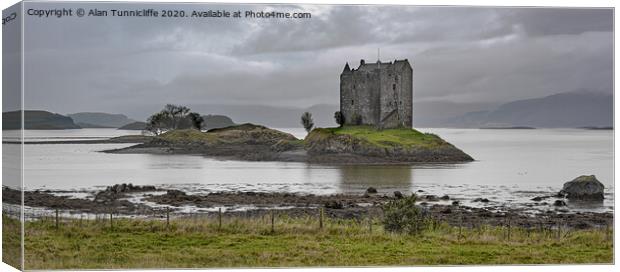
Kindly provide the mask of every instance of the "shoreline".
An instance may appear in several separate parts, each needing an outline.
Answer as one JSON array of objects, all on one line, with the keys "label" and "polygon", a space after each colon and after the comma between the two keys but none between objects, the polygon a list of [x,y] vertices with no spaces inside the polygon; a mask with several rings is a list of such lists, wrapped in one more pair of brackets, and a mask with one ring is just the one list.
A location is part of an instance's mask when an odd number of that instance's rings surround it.
[{"label": "shoreline", "polygon": [[[118,215],[130,216],[161,217],[167,208],[174,217],[208,216],[217,216],[217,208],[223,208],[223,213],[229,216],[248,217],[260,217],[273,211],[294,218],[316,215],[322,207],[329,218],[362,220],[369,217],[381,218],[383,214],[381,205],[396,198],[393,194],[342,194],[322,195],[287,193],[237,192],[216,192],[203,195],[191,195],[179,190],[164,190],[150,186],[136,186],[131,189],[122,189],[117,188],[98,191],[93,199],[73,198],[66,196],[57,196],[48,191],[24,191],[25,206],[45,209],[49,211],[60,210],[78,214],[107,214],[111,212]],[[529,209],[497,206],[481,207],[474,207],[453,203],[449,200],[441,202],[439,197],[432,195],[418,195],[418,206],[428,212],[435,218],[454,226],[474,227],[482,225],[501,226],[508,224],[525,228],[535,228],[541,225],[562,225],[571,229],[588,229],[607,226],[613,223],[613,212],[566,212],[559,208],[539,213],[533,213]],[[19,191],[4,187],[3,192],[3,202],[19,206]],[[189,206],[197,207],[204,210],[199,212],[188,212],[183,209]]]}]

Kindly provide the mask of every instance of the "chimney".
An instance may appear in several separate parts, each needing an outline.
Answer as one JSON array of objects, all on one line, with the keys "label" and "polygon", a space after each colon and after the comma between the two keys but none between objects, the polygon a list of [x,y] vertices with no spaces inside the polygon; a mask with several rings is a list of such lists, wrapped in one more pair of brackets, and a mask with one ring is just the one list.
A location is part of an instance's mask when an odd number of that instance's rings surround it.
[{"label": "chimney", "polygon": [[365,65],[365,61],[366,60],[362,59],[360,61],[360,66]]}]

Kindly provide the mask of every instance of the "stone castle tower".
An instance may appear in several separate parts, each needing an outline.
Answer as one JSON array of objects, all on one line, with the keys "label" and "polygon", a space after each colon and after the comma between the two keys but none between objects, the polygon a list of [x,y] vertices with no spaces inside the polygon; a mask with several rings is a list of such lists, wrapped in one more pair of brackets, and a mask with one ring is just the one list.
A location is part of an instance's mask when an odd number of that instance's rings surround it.
[{"label": "stone castle tower", "polygon": [[372,125],[380,129],[401,127],[412,128],[413,70],[408,60],[397,60],[393,62],[383,63],[379,61],[375,63],[367,63],[362,59],[357,69],[350,69],[347,62],[340,77],[340,110],[344,117],[346,125]]}]

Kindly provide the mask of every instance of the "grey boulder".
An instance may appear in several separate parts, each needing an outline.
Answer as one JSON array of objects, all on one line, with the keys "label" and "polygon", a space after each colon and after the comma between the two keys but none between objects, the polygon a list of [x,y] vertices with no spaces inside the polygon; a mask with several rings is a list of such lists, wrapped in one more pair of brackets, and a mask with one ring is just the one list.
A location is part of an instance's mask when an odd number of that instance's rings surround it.
[{"label": "grey boulder", "polygon": [[562,190],[560,191],[560,195],[562,195],[569,199],[584,200],[600,200],[604,199],[604,185],[599,181],[598,181],[594,175],[585,175],[578,177],[571,181],[565,183]]}]

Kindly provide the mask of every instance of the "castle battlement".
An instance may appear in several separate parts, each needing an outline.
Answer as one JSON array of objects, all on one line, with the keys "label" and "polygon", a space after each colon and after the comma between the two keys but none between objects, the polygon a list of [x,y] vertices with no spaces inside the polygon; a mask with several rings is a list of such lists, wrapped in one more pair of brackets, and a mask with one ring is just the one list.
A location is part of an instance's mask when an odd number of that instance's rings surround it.
[{"label": "castle battlement", "polygon": [[340,110],[344,117],[346,125],[372,125],[379,128],[412,127],[413,70],[407,59],[390,62],[383,62],[367,63],[362,59],[357,69],[351,69],[347,62],[340,77]]}]

